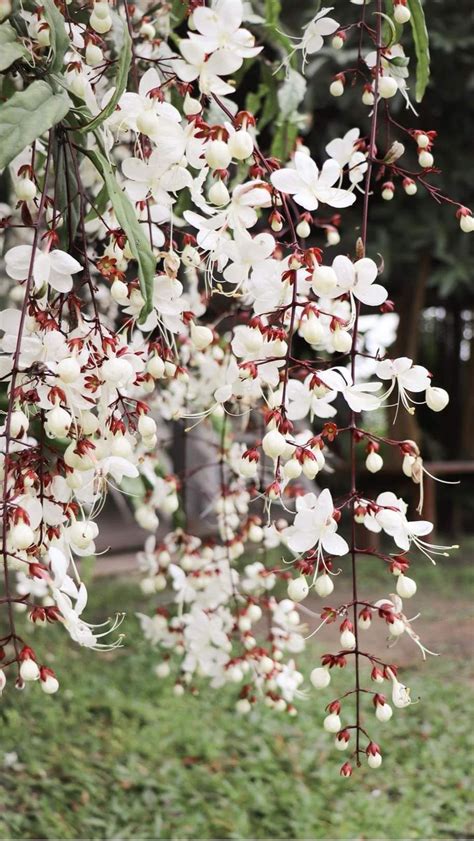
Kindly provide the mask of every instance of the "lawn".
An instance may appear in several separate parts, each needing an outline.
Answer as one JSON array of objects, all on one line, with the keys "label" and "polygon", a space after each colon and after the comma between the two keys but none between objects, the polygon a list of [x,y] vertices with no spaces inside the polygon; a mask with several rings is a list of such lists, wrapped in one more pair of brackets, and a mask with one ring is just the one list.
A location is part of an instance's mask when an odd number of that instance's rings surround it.
[{"label": "lawn", "polygon": [[[47,697],[34,685],[17,694],[11,688],[2,699],[2,745],[0,755],[0,838],[5,839],[141,839],[253,839],[466,839],[473,836],[470,789],[473,753],[468,701],[470,670],[462,640],[447,640],[443,656],[423,663],[415,658],[404,676],[421,702],[397,713],[390,723],[374,731],[384,748],[384,765],[377,771],[362,770],[346,781],[337,775],[342,756],[331,748],[332,739],[321,730],[322,708],[329,698],[312,693],[295,720],[261,707],[245,719],[234,714],[232,691],[204,691],[198,696],[174,697],[170,681],[160,681],[153,675],[154,655],[142,641],[133,612],[144,605],[136,585],[119,581],[99,582],[92,612],[99,617],[127,605],[127,648],[103,655],[76,649],[59,627],[48,632],[45,641],[55,636],[55,657],[48,661],[58,672],[62,686],[57,696]],[[451,636],[458,616],[465,622],[470,575],[466,563],[449,562],[449,576],[426,565],[417,577],[424,590],[424,605],[444,603],[452,619]],[[314,666],[320,642],[306,654],[306,669]],[[428,627],[434,627],[436,609],[432,607]],[[38,647],[43,629],[37,629]]]}]

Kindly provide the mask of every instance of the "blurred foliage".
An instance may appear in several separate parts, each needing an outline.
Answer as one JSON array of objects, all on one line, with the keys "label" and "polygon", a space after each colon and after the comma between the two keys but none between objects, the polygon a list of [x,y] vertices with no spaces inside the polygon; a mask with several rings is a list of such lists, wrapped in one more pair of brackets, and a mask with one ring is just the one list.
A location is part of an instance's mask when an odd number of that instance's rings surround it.
[{"label": "blurred foliage", "polygon": [[[2,701],[2,751],[0,755],[0,837],[32,839],[152,839],[247,839],[252,838],[371,839],[465,839],[473,836],[469,779],[472,769],[465,701],[469,677],[462,653],[445,635],[443,646],[446,657],[433,658],[425,666],[414,649],[409,675],[413,696],[421,696],[421,703],[397,713],[390,725],[373,727],[384,748],[384,765],[380,772],[363,769],[349,780],[342,780],[336,771],[343,758],[332,749],[331,738],[322,731],[322,696],[312,690],[297,719],[279,718],[262,706],[248,718],[238,717],[233,710],[234,692],[226,689],[196,697],[175,698],[170,680],[160,681],[153,675],[153,656],[140,631],[132,611],[142,609],[142,598],[130,582],[111,581],[105,587],[95,588],[90,619],[100,621],[113,606],[132,602],[132,610],[123,627],[127,635],[125,649],[101,655],[75,648],[60,628],[56,628],[55,654],[47,662],[59,673],[62,685],[57,696],[45,698],[37,686],[29,686],[20,696],[9,686]],[[463,623],[470,614],[468,603],[458,598],[471,579],[468,564],[460,564],[445,580],[458,623]],[[425,620],[439,622],[435,587],[439,587],[439,571],[422,562],[416,577],[426,598]],[[385,586],[386,573],[365,559],[360,573],[366,584]],[[306,671],[312,667],[325,642],[318,637],[306,654]]]}]

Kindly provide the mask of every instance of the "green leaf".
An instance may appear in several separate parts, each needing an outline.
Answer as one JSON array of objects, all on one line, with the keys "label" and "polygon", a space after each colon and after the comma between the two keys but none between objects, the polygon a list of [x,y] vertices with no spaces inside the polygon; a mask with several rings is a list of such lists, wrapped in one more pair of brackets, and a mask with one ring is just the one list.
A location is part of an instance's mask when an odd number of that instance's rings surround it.
[{"label": "green leaf", "polygon": [[54,73],[62,70],[64,63],[64,58],[66,51],[70,49],[70,39],[65,27],[65,19],[56,6],[53,0],[43,0],[41,5],[44,9],[44,17],[50,28],[50,39],[52,58],[49,70]]},{"label": "green leaf", "polygon": [[420,102],[424,95],[430,76],[430,63],[429,38],[425,18],[424,11],[420,0],[408,0],[408,6],[411,13],[411,24],[417,60],[416,81],[416,101]]},{"label": "green leaf", "polygon": [[6,102],[0,106],[0,170],[4,168],[16,155],[64,118],[71,107],[71,101],[65,93],[56,94],[47,82],[38,80],[33,82],[26,90],[16,93]]},{"label": "green leaf", "polygon": [[[114,169],[103,152],[81,149],[82,153],[87,155],[97,169],[105,183],[117,220],[127,237],[129,247],[138,265],[138,273],[141,292],[145,302],[140,318],[142,323],[151,311],[153,306],[152,300],[153,284],[156,266],[156,260],[148,240],[136,216],[133,206],[117,181]],[[97,145],[101,146],[100,137],[96,134]]]},{"label": "green leaf", "polygon": [[114,33],[117,32],[116,43],[116,48],[118,57],[117,62],[117,71],[115,79],[115,84],[113,93],[108,102],[101,112],[96,116],[85,126],[80,129],[83,132],[95,130],[100,125],[113,113],[120,98],[126,89],[129,71],[132,60],[132,42],[127,25],[116,13],[113,13],[114,27]]},{"label": "green leaf", "polygon": [[[79,186],[71,150],[69,143],[60,143],[56,137],[53,148],[54,169],[56,174],[55,191],[55,199],[61,214],[61,222],[58,228],[58,232],[60,240],[60,247],[65,250],[69,250],[72,246],[77,232],[80,218],[80,203]],[[69,139],[74,142],[78,137],[73,133],[69,133]]]},{"label": "green leaf", "polygon": [[0,72],[4,71],[16,61],[29,55],[27,50],[21,43],[17,41],[17,34],[15,30],[8,21],[0,25]]}]

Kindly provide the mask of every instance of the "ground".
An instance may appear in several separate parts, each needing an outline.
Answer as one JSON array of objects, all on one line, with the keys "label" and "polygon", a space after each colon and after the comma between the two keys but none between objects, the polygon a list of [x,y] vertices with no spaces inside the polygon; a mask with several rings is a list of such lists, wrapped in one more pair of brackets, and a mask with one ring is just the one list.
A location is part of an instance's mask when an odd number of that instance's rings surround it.
[{"label": "ground", "polygon": [[[47,661],[59,674],[62,688],[56,697],[46,697],[35,684],[18,694],[11,688],[4,695],[1,708],[0,791],[0,838],[33,839],[252,839],[467,839],[473,837],[470,788],[473,756],[468,703],[472,673],[469,662],[472,639],[471,576],[467,560],[447,560],[435,569],[423,561],[416,573],[420,593],[412,600],[413,612],[423,611],[417,627],[427,645],[442,654],[423,663],[416,648],[405,643],[388,658],[404,663],[404,679],[420,702],[395,714],[390,724],[374,726],[373,714],[368,708],[366,720],[384,751],[384,764],[378,771],[362,770],[346,781],[337,775],[342,756],[332,749],[332,738],[322,731],[323,706],[334,694],[311,691],[296,720],[260,708],[244,719],[233,713],[234,693],[202,690],[198,697],[175,698],[169,681],[159,681],[152,672],[157,657],[142,640],[133,611],[147,606],[135,583],[121,579],[97,582],[100,590],[92,605],[92,616],[103,617],[127,605],[127,647],[117,652],[100,655],[75,648],[59,627],[46,634],[37,628],[35,644],[44,651],[54,635],[54,655]],[[387,592],[387,578],[367,558],[362,575],[364,586],[380,596]],[[317,654],[331,647],[333,632],[329,629],[324,639],[313,642],[304,660],[306,672],[317,663]],[[374,641],[383,651],[383,638]],[[342,575],[337,590],[344,592]]]}]

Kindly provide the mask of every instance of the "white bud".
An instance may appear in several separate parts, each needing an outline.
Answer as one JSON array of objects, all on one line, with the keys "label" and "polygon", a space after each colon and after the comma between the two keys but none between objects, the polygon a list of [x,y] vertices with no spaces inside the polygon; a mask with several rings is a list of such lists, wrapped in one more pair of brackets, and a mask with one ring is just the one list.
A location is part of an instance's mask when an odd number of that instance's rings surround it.
[{"label": "white bud", "polygon": [[251,710],[251,704],[248,699],[244,698],[240,698],[236,703],[235,708],[238,713],[243,715],[248,714]]},{"label": "white bud", "polygon": [[339,244],[341,238],[339,233],[336,228],[329,228],[327,231],[327,246],[334,246]]},{"label": "white bud", "polygon": [[278,430],[274,429],[266,433],[262,441],[262,447],[266,455],[267,455],[273,459],[275,459],[282,455],[286,448],[286,441],[283,435]]},{"label": "white bud", "polygon": [[79,378],[81,371],[81,366],[75,357],[67,357],[59,362],[56,369],[56,372],[59,378],[65,383],[70,383],[74,382]]},{"label": "white bud", "polygon": [[417,191],[417,185],[414,181],[410,181],[404,185],[404,189],[406,194],[410,196],[416,195]]},{"label": "white bud", "polygon": [[112,19],[110,15],[107,17],[101,18],[94,12],[90,15],[89,23],[92,29],[99,34],[106,34],[112,27]]},{"label": "white bud", "polygon": [[212,140],[207,144],[205,154],[206,161],[213,170],[220,170],[227,169],[231,161],[232,156],[228,144],[222,140]]},{"label": "white bud", "polygon": [[311,227],[306,219],[302,219],[296,226],[296,233],[300,238],[305,239],[310,235],[311,231]]},{"label": "white bud", "polygon": [[264,535],[263,529],[259,526],[255,524],[252,524],[249,530],[248,535],[249,540],[254,543],[261,543],[263,539]]},{"label": "white bud", "polygon": [[381,470],[383,466],[383,459],[380,454],[374,451],[371,451],[366,458],[365,465],[368,471],[372,473],[375,473]]},{"label": "white bud", "polygon": [[330,94],[335,97],[339,97],[343,95],[345,90],[344,83],[339,79],[333,81],[330,85],[329,90]]},{"label": "white bud", "polygon": [[116,279],[113,282],[110,290],[113,300],[122,305],[128,304],[128,288],[127,284],[120,280]]},{"label": "white bud", "polygon": [[394,190],[390,187],[385,187],[382,191],[381,196],[382,194],[382,197],[385,201],[389,201],[393,199],[394,195]]},{"label": "white bud", "polygon": [[334,713],[331,713],[325,717],[323,724],[325,730],[330,733],[336,733],[340,731],[342,726],[341,720],[338,714]]},{"label": "white bud", "polygon": [[161,357],[156,354],[150,358],[147,364],[147,372],[155,379],[161,379],[165,372],[165,363]]},{"label": "white bud", "polygon": [[392,98],[398,91],[398,87],[396,81],[393,77],[389,76],[380,76],[378,84],[378,92],[380,97],[386,99]]},{"label": "white bud", "polygon": [[247,159],[252,155],[254,147],[253,139],[251,135],[248,131],[241,129],[234,134],[229,138],[228,145],[232,158],[241,161]]},{"label": "white bud", "polygon": [[334,49],[338,50],[343,48],[344,44],[344,40],[340,35],[336,34],[332,39],[331,44]]},{"label": "white bud", "polygon": [[125,358],[116,356],[118,357],[107,358],[103,361],[101,369],[101,374],[106,383],[117,384],[121,382],[129,380],[133,373],[133,369],[131,364]]},{"label": "white bud", "polygon": [[358,619],[358,627],[363,630],[367,630],[371,627],[372,621],[370,616],[359,616]]},{"label": "white bud", "polygon": [[316,592],[321,598],[325,598],[333,592],[334,588],[334,584],[331,576],[326,573],[322,573],[316,580],[314,587]]},{"label": "white bud", "polygon": [[179,683],[176,683],[173,688],[173,692],[176,697],[182,697],[184,694],[185,690],[183,685]]},{"label": "white bud", "polygon": [[[370,768],[375,769],[379,768],[382,764],[382,756],[378,751],[374,754],[370,753],[368,755],[367,761]],[[400,8],[405,8],[404,6]],[[401,21],[396,21],[399,22]]]},{"label": "white bud", "polygon": [[426,150],[422,150],[418,156],[418,162],[422,168],[429,168],[433,166],[434,162],[434,158],[432,154]]},{"label": "white bud", "polygon": [[238,666],[234,665],[227,670],[227,676],[229,681],[234,683],[238,683],[242,681],[244,676],[242,669]]},{"label": "white bud", "polygon": [[306,478],[313,480],[319,472],[320,468],[318,463],[316,459],[306,458],[303,463],[303,473]]},{"label": "white bud", "polygon": [[311,314],[301,327],[300,331],[305,341],[312,345],[316,345],[320,343],[325,339],[326,331],[320,319],[313,314]]},{"label": "white bud", "polygon": [[171,493],[166,496],[161,505],[163,512],[167,514],[173,514],[178,510],[179,506],[179,499],[175,493]]},{"label": "white bud", "polygon": [[153,418],[146,414],[141,414],[138,421],[138,430],[141,435],[146,437],[150,436],[155,435],[156,431],[156,423]]},{"label": "white bud", "polygon": [[209,190],[208,197],[212,204],[219,206],[227,205],[230,199],[230,195],[228,190],[224,182],[220,179],[217,179],[212,185]]},{"label": "white bud", "polygon": [[11,413],[10,420],[10,433],[13,438],[19,438],[23,436],[27,431],[29,426],[29,419],[27,415],[21,410],[16,410]]},{"label": "white bud", "polygon": [[85,53],[85,60],[88,65],[92,67],[98,66],[103,60],[103,52],[101,48],[97,45],[90,42],[87,45]]},{"label": "white bud", "polygon": [[16,181],[14,186],[16,195],[19,201],[29,201],[34,199],[37,191],[34,183],[30,178],[23,177]]},{"label": "white bud", "polygon": [[[394,19],[397,24],[402,25],[408,22],[411,18],[411,14],[409,8],[401,3],[397,3],[394,8]],[[379,767],[377,766],[370,766],[373,767]]]},{"label": "white bud", "polygon": [[301,475],[302,471],[302,466],[300,462],[296,459],[292,458],[284,465],[283,470],[286,478],[290,479],[296,479]]},{"label": "white bud", "polygon": [[386,722],[390,720],[393,714],[392,707],[386,702],[383,704],[377,704],[375,712],[376,718],[381,722]]},{"label": "white bud", "polygon": [[262,616],[262,611],[258,604],[250,604],[247,610],[248,615],[252,622],[256,622],[260,620]]},{"label": "white bud", "polygon": [[46,415],[46,424],[47,430],[52,437],[63,438],[67,436],[72,422],[72,416],[66,409],[56,406]]},{"label": "white bud", "polygon": [[449,404],[449,395],[447,391],[441,388],[429,386],[426,390],[425,396],[427,405],[432,411],[439,412],[443,410]]},{"label": "white bud", "polygon": [[141,25],[140,30],[140,35],[145,38],[149,39],[153,39],[155,37],[156,33],[154,26],[150,22],[146,22]]},{"label": "white bud", "polygon": [[198,326],[191,322],[190,337],[192,342],[196,349],[201,351],[208,347],[213,342],[213,333],[211,329],[205,326]]},{"label": "white bud", "polygon": [[427,148],[430,144],[430,139],[428,135],[424,133],[421,133],[417,135],[416,140],[417,144],[420,149],[424,149]]},{"label": "white bud", "polygon": [[352,335],[342,328],[336,327],[332,334],[332,340],[333,346],[335,351],[341,353],[349,353],[352,347]]},{"label": "white bud", "polygon": [[305,599],[309,592],[309,587],[306,580],[304,576],[300,576],[299,578],[289,581],[287,589],[288,596],[292,601],[299,602]]},{"label": "white bud", "polygon": [[27,549],[34,541],[34,531],[30,526],[23,522],[19,522],[10,530],[10,540],[13,547],[20,550]]},{"label": "white bud", "polygon": [[461,230],[465,233],[469,233],[474,231],[474,217],[471,215],[461,215],[459,221]]},{"label": "white bud", "polygon": [[58,691],[59,687],[59,683],[56,677],[52,675],[47,675],[45,679],[40,681],[40,685],[42,690],[45,694],[54,694]]},{"label": "white bud", "polygon": [[414,596],[417,590],[417,585],[415,581],[401,573],[400,574],[397,579],[396,589],[398,594],[402,599],[406,599],[410,598]]},{"label": "white bud", "polygon": [[340,642],[341,648],[349,650],[355,649],[356,645],[356,638],[353,632],[347,629],[341,633],[340,638]]},{"label": "white bud", "polygon": [[334,744],[337,750],[342,751],[343,751],[349,748],[350,741],[343,738],[338,738],[336,735],[336,738],[334,742]]},{"label": "white bud", "polygon": [[36,662],[31,658],[27,658],[21,662],[19,673],[23,681],[27,682],[36,680],[39,678],[40,674],[39,668]]},{"label": "white bud", "polygon": [[328,668],[324,667],[317,667],[311,671],[310,676],[310,680],[313,686],[317,689],[321,689],[325,688],[330,684],[331,680],[331,676]]},{"label": "white bud", "polygon": [[200,101],[190,96],[187,92],[183,104],[183,111],[186,116],[192,116],[197,114],[201,112],[202,108]]},{"label": "white bud", "polygon": [[362,103],[367,106],[369,107],[373,106],[375,99],[373,91],[368,89],[363,91],[362,99]]},{"label": "white bud", "polygon": [[94,3],[93,9],[92,13],[96,15],[99,19],[107,19],[110,14],[110,8],[108,2],[105,2],[105,0],[98,0],[98,2]]}]

